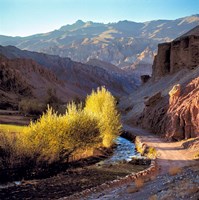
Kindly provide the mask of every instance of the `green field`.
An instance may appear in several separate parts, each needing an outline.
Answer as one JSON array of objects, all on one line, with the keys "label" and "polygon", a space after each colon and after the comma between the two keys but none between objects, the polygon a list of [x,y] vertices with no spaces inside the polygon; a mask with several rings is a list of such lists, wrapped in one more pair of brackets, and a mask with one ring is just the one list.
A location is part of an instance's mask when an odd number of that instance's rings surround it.
[{"label": "green field", "polygon": [[5,124],[0,124],[0,131],[5,132],[21,132],[23,130],[24,126],[15,125]]}]

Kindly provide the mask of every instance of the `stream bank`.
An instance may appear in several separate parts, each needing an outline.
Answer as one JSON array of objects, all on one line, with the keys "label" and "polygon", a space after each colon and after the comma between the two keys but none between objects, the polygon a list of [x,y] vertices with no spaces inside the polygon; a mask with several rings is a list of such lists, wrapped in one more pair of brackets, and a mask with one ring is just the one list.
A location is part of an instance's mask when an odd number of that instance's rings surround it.
[{"label": "stream bank", "polygon": [[123,138],[119,137],[117,141],[117,146],[114,150],[114,154],[109,158],[94,164],[79,166],[73,169],[68,169],[54,176],[48,178],[44,178],[39,180],[22,180],[17,186],[16,184],[9,187],[0,188],[0,199],[10,199],[11,197],[15,199],[19,199],[23,198],[34,199],[42,198],[49,199],[57,199],[68,196],[87,190],[94,188],[105,183],[107,183],[129,176],[129,174],[134,174],[138,172],[142,171],[148,168],[148,164],[142,165],[135,165],[128,162],[132,156],[140,156],[135,149],[135,145],[128,140]]}]

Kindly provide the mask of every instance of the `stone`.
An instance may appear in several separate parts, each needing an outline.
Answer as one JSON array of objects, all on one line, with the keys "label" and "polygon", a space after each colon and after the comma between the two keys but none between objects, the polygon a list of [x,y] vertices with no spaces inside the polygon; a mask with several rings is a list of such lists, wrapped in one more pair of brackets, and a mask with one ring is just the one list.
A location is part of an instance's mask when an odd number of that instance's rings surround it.
[{"label": "stone", "polygon": [[169,93],[170,99],[169,100],[170,104],[174,104],[176,102],[180,95],[181,91],[181,85],[179,84],[175,85],[174,85],[172,89],[171,89]]}]

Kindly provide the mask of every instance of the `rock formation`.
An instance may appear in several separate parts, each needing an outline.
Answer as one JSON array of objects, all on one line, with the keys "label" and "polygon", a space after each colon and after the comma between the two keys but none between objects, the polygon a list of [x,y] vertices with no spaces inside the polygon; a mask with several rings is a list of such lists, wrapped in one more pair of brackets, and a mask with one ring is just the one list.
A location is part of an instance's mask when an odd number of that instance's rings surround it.
[{"label": "rock formation", "polygon": [[121,108],[126,108],[131,107],[131,110],[127,112],[126,121],[129,123],[133,123],[147,129],[149,129],[155,133],[164,135],[168,138],[176,140],[186,139],[199,136],[199,33],[199,26],[170,43],[166,43],[158,45],[158,53],[154,61],[153,68],[152,78],[137,91],[127,98],[122,99],[122,103]]},{"label": "rock formation", "polygon": [[175,104],[177,102],[181,92],[181,85],[179,84],[176,85],[175,84],[171,90],[170,89],[169,96],[170,96],[169,101],[169,105],[171,106]]},{"label": "rock formation", "polygon": [[170,104],[165,117],[166,119],[164,123],[165,123],[165,127],[167,127],[166,134],[167,137],[171,137],[175,139],[186,139],[199,136],[199,77],[195,79],[194,79],[189,83],[188,83],[184,89],[184,90],[180,96],[180,87],[174,91],[176,92],[174,94],[173,91],[171,96],[170,94]]},{"label": "rock formation", "polygon": [[160,102],[161,96],[161,92],[159,92],[150,97],[145,101],[145,106],[148,107],[154,106],[159,100]]},{"label": "rock formation", "polygon": [[188,36],[181,37],[177,39],[170,43],[166,43],[160,44],[158,46],[158,53],[155,57],[154,62],[152,67],[153,69],[152,77],[155,81],[156,80],[166,75],[175,73],[184,68],[194,69],[198,64],[199,62],[199,35],[186,35]]},{"label": "rock formation", "polygon": [[[179,139],[186,139],[199,136],[199,77],[192,80],[190,79],[188,83],[174,85],[168,94],[169,96],[169,101],[167,96],[163,100],[157,99],[159,93],[149,98],[147,102],[152,101],[154,102],[156,98],[158,103],[152,103],[144,104],[147,106],[143,113],[142,118],[146,118],[141,123],[151,127],[151,129],[160,133],[164,134],[168,137],[178,140]],[[199,67],[199,35],[192,35],[192,31],[188,32],[190,33],[184,36],[177,39],[170,43],[160,44],[158,49],[158,53],[154,61],[152,79],[155,80],[159,79],[167,75],[171,75],[184,69],[192,70]],[[195,34],[195,30],[199,30],[199,26],[194,29]],[[153,120],[150,121],[152,116]],[[164,101],[167,99],[167,102]]]}]

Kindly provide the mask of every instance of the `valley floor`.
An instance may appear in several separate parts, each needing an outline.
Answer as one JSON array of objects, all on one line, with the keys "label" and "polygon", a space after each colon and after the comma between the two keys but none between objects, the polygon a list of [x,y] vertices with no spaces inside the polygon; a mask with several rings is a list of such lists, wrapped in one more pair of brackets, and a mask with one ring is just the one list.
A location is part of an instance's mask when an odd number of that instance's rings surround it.
[{"label": "valley floor", "polygon": [[134,135],[141,136],[142,142],[147,144],[148,146],[152,146],[156,148],[158,154],[157,163],[159,167],[159,172],[155,176],[146,178],[144,181],[144,186],[137,191],[136,192],[134,183],[121,185],[121,187],[119,187],[102,192],[104,193],[93,194],[85,198],[86,199],[94,200],[98,199],[102,200],[115,199],[121,200],[127,199],[136,200],[151,199],[149,200],[164,199],[176,200],[183,199],[190,199],[199,200],[199,160],[193,160],[195,155],[199,150],[198,148],[192,149],[185,149],[181,146],[183,142],[167,142],[165,139],[149,133],[146,131],[138,128],[134,128],[129,126],[125,126],[126,131],[130,132]]}]

